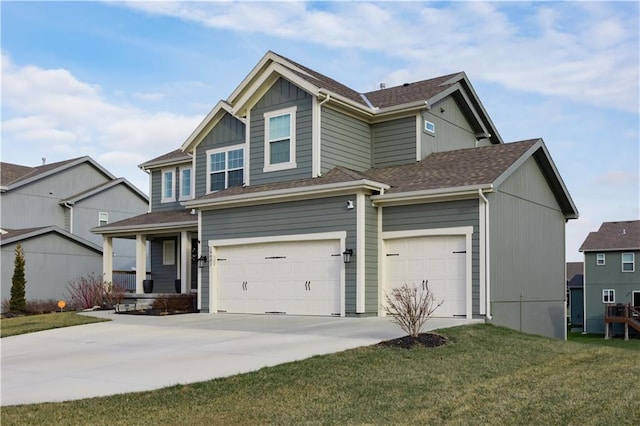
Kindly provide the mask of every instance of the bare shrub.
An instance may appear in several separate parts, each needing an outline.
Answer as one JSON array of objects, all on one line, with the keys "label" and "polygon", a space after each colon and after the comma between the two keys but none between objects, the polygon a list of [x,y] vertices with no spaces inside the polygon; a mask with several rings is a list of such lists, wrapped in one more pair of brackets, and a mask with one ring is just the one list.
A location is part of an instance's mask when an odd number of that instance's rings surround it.
[{"label": "bare shrub", "polygon": [[30,314],[40,314],[49,313],[60,310],[57,305],[58,301],[54,299],[43,300],[39,299],[35,299],[31,300],[26,300],[26,312]]},{"label": "bare shrub", "polygon": [[434,294],[428,289],[428,281],[426,281],[421,290],[414,286],[410,286],[405,283],[401,287],[392,289],[391,295],[385,293],[386,303],[383,308],[386,313],[392,316],[394,320],[409,336],[416,337],[420,334],[422,328],[434,311],[443,304],[444,300],[437,303]]},{"label": "bare shrub", "polygon": [[177,295],[173,296],[162,297],[155,299],[152,305],[152,309],[159,310],[163,312],[174,311],[183,311],[190,312],[193,310],[192,301],[192,297],[185,295]]},{"label": "bare shrub", "polygon": [[76,306],[81,309],[87,309],[95,307],[109,307],[121,302],[124,297],[126,291],[123,287],[104,281],[103,277],[92,273],[86,276],[78,277],[70,281],[67,288],[70,298],[71,305]]}]

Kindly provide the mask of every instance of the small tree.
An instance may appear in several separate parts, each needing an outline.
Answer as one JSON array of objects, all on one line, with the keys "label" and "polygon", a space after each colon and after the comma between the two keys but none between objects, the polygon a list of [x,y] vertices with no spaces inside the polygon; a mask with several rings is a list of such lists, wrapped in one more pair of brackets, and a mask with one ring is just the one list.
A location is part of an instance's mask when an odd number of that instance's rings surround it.
[{"label": "small tree", "polygon": [[15,249],[14,272],[12,278],[11,296],[9,306],[10,311],[17,312],[22,312],[26,311],[26,296],[25,261],[23,249],[19,243]]},{"label": "small tree", "polygon": [[414,286],[410,286],[405,283],[401,287],[392,289],[391,295],[386,294],[386,303],[384,307],[385,312],[393,317],[394,321],[411,337],[418,337],[423,326],[436,309],[442,305],[444,300],[436,303],[434,294],[428,289],[428,282],[426,280],[423,291]]}]

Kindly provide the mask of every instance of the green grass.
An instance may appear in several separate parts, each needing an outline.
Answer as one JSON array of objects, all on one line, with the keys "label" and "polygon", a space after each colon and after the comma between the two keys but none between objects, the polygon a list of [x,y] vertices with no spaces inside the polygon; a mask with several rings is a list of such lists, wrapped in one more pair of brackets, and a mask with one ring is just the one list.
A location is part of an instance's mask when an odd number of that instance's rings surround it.
[{"label": "green grass", "polygon": [[[47,424],[109,425],[160,424],[165,425],[348,424],[447,424],[456,425],[513,424],[532,425],[637,424],[640,420],[640,389],[637,380],[640,375],[640,355],[637,351],[560,341],[529,335],[489,325],[475,325],[442,330],[452,341],[443,347],[405,349],[370,346],[263,369],[257,372],[188,385],[180,385],[153,391],[66,402],[3,407],[1,415],[2,425]],[[178,364],[170,368],[189,368]]]},{"label": "green grass", "polygon": [[583,334],[580,332],[570,332],[567,337],[569,341],[593,345],[612,347],[635,350],[640,352],[640,338],[631,338],[626,342],[623,337],[619,336],[605,340],[603,334]]},{"label": "green grass", "polygon": [[107,321],[109,320],[80,315],[76,312],[63,312],[61,313],[53,313],[37,315],[29,315],[11,318],[6,318],[0,319],[0,337],[5,337],[52,329],[98,322]]}]

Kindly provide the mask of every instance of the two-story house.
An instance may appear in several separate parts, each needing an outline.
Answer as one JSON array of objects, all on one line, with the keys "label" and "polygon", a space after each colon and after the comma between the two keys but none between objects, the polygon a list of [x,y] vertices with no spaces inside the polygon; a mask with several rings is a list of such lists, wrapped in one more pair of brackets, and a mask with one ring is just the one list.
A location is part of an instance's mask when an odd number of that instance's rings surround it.
[{"label": "two-story house", "polygon": [[[94,227],[138,215],[148,210],[148,197],[124,178],[117,178],[90,157],[81,157],[62,161],[33,167],[8,163],[0,163],[1,178],[0,187],[1,212],[0,225],[3,231],[0,240],[2,259],[2,299],[10,298],[11,280],[14,268],[14,251],[17,244],[22,244],[26,261],[26,299],[65,299],[67,295],[66,288],[70,280],[93,273],[99,276],[102,272],[102,238],[89,230]],[[119,240],[112,254],[112,265],[117,269],[126,270],[135,265],[135,244]]]},{"label": "two-story house", "polygon": [[[640,269],[637,264],[640,257],[640,220],[628,221],[606,222],[602,223],[598,231],[589,233],[579,250],[584,253],[584,332],[589,333],[601,334],[605,332],[605,313],[607,305],[630,304],[640,310]],[[613,324],[613,333],[623,333],[624,323]]]},{"label": "two-story house", "polygon": [[[274,313],[347,316],[384,315],[385,294],[403,283],[429,288],[442,303],[436,316],[479,318],[524,331],[563,338],[566,333],[565,280],[565,222],[579,214],[541,138],[505,144],[464,72],[364,93],[360,93],[328,77],[272,52],[267,53],[226,100],[218,103],[177,151],[141,165],[150,173],[152,210],[149,214],[94,229],[104,237],[105,255],[114,238],[136,238],[141,267],[147,239],[152,238],[151,273],[162,289],[171,288],[176,277],[187,283],[194,277],[199,310],[206,312]],[[139,267],[137,280],[140,293],[146,271]]]}]

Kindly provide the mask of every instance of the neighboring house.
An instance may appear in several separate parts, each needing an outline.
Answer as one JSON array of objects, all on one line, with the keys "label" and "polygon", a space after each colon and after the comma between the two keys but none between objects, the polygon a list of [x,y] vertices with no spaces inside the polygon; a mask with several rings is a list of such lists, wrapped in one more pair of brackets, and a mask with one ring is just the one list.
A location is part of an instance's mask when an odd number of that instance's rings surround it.
[{"label": "neighboring house", "polygon": [[[584,253],[584,332],[600,334],[605,333],[605,306],[615,304],[630,304],[640,309],[640,269],[637,263],[640,259],[640,220],[632,221],[603,222],[598,231],[589,233],[579,250]],[[623,324],[615,324],[614,332],[619,333],[623,332]]]},{"label": "neighboring house", "polygon": [[[362,94],[310,69],[269,51],[225,101],[220,101],[178,150],[140,165],[150,174],[151,213],[93,230],[104,237],[105,255],[115,238],[136,238],[138,251],[137,289],[143,292],[145,241],[152,239],[151,276],[162,291],[173,288],[174,279],[196,283],[198,307],[202,312],[276,313],[345,316],[384,315],[385,294],[404,283],[430,288],[444,303],[436,312],[437,316],[485,318],[494,323],[529,332],[562,338],[566,336],[565,273],[565,222],[579,214],[541,138],[505,144],[463,72]],[[191,290],[182,284],[183,293]]]},{"label": "neighboring house", "polygon": [[583,262],[567,262],[567,301],[569,313],[569,322],[573,327],[578,326],[583,326],[584,322],[584,302],[583,289],[584,267]]},{"label": "neighboring house", "polygon": [[[102,275],[102,238],[92,233],[90,229],[96,226],[138,215],[148,210],[148,197],[123,178],[117,178],[90,157],[81,157],[64,161],[32,167],[0,162],[1,179],[0,186],[1,215],[0,223],[3,233],[0,237],[2,257],[2,299],[10,298],[11,280],[14,268],[14,250],[18,243],[23,246],[26,264],[26,299],[54,299],[67,297],[66,288],[69,280],[92,273]],[[123,240],[118,243],[113,253],[113,264],[115,269],[130,270],[135,264],[135,246],[133,242]]]}]

